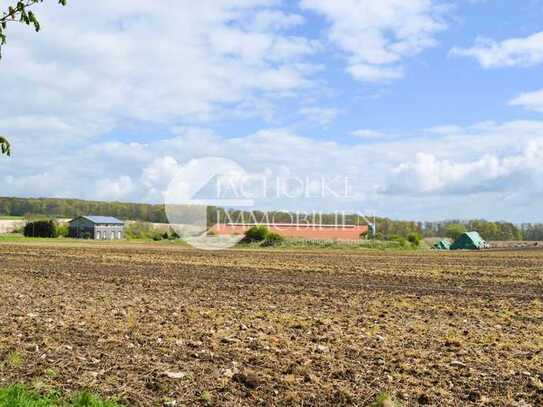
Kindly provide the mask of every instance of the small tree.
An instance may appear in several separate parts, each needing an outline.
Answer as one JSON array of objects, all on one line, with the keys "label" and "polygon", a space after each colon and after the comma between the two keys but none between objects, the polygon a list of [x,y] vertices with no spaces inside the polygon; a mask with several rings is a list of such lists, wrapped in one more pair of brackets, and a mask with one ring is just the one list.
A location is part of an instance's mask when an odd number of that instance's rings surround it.
[{"label": "small tree", "polygon": [[420,234],[416,233],[410,233],[407,238],[408,241],[415,247],[419,247],[422,240],[422,236]]},{"label": "small tree", "polygon": [[445,231],[446,237],[448,237],[454,240],[458,239],[462,234],[466,232],[466,226],[462,224],[450,224],[446,226]]},{"label": "small tree", "polygon": [[270,232],[266,226],[253,226],[245,232],[244,238],[243,241],[247,243],[259,242],[263,242],[266,239]]},{"label": "small tree", "polygon": [[68,225],[66,224],[57,224],[56,227],[56,233],[58,237],[69,237],[69,234],[70,230]]},{"label": "small tree", "polygon": [[32,222],[28,222],[25,226],[23,233],[25,237],[53,238],[58,237],[58,233],[57,226],[56,222],[52,220],[39,220]]}]

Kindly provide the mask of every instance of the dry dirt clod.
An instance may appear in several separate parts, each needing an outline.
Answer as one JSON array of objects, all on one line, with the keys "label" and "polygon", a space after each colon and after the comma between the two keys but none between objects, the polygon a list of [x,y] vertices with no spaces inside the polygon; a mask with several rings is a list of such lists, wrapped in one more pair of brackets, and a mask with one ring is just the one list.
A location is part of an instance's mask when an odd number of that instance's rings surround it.
[{"label": "dry dirt clod", "polygon": [[480,394],[476,391],[472,391],[470,392],[469,392],[467,397],[469,401],[474,402],[478,401],[480,398]]},{"label": "dry dirt clod", "polygon": [[319,344],[315,346],[315,351],[318,353],[324,353],[328,352],[329,348],[326,346]]},{"label": "dry dirt clod", "polygon": [[235,374],[233,370],[231,369],[225,369],[220,372],[221,375],[229,379],[231,379],[234,375]]},{"label": "dry dirt clod", "polygon": [[145,387],[149,390],[156,392],[160,391],[161,387],[159,381],[154,378],[150,377],[145,379]]},{"label": "dry dirt clod", "polygon": [[232,380],[236,382],[241,384],[250,389],[255,389],[259,386],[260,382],[260,380],[258,376],[253,372],[246,372],[244,373],[237,373],[233,375]]},{"label": "dry dirt clod", "polygon": [[419,395],[417,399],[418,403],[422,405],[426,405],[430,404],[430,400],[429,396],[424,393],[423,393]]},{"label": "dry dirt clod", "polygon": [[236,338],[227,337],[223,337],[222,339],[221,337],[221,342],[228,344],[231,344],[240,342],[240,340]]},{"label": "dry dirt clod", "polygon": [[307,374],[305,375],[304,376],[304,382],[307,383],[314,383],[318,381],[317,377],[315,375],[311,374]]},{"label": "dry dirt clod", "polygon": [[179,372],[167,371],[163,374],[167,377],[171,379],[180,380],[186,378],[188,375],[188,373],[184,372]]}]

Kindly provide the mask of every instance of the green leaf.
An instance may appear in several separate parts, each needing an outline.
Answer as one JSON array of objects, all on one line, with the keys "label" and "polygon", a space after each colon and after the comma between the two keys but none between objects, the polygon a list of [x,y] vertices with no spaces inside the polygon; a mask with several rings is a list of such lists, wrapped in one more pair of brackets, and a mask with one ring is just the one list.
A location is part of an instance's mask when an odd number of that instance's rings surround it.
[{"label": "green leaf", "polygon": [[5,155],[10,156],[11,153],[10,144],[6,138],[0,137],[0,153]]}]

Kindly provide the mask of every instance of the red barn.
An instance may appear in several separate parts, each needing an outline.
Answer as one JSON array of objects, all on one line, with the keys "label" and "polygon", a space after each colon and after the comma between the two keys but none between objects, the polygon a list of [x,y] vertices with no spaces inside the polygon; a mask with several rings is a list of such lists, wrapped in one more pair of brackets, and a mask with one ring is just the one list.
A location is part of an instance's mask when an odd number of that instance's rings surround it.
[{"label": "red barn", "polygon": [[[358,226],[352,225],[332,225],[310,224],[277,224],[264,225],[272,232],[274,232],[286,238],[297,238],[315,240],[359,240],[364,235],[368,234],[368,225],[362,225]],[[216,224],[210,230],[217,235],[243,235],[247,230],[256,225],[252,224]]]}]

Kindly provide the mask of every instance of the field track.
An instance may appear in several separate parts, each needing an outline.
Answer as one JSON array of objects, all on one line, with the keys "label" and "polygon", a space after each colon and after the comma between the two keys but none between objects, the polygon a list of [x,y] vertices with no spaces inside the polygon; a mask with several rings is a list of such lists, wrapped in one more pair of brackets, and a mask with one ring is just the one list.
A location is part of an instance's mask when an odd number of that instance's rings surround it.
[{"label": "field track", "polygon": [[[43,391],[50,389],[75,390],[86,388],[106,396],[116,396],[127,405],[159,405],[175,400],[181,405],[368,405],[380,392],[388,392],[405,405],[425,404],[451,406],[479,405],[500,406],[543,406],[543,250],[451,253],[356,251],[249,251],[206,252],[163,246],[35,245],[1,244],[0,257],[0,385],[22,381]],[[13,355],[18,355],[19,363],[13,363]]]}]

